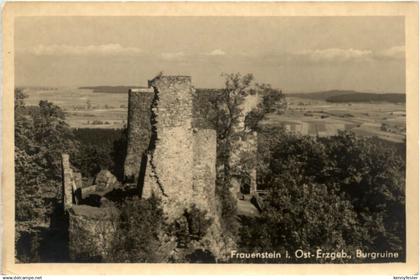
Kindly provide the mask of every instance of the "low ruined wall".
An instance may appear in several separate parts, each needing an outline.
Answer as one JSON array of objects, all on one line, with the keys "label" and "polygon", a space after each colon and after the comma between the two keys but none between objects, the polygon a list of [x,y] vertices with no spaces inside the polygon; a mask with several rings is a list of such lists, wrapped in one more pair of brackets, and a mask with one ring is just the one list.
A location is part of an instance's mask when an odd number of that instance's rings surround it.
[{"label": "low ruined wall", "polygon": [[63,183],[63,202],[64,210],[67,210],[71,208],[73,203],[73,181],[72,183],[73,172],[70,166],[69,158],[69,154],[62,154],[62,161]]},{"label": "low ruined wall", "polygon": [[74,205],[69,211],[69,252],[71,260],[76,261],[102,261],[107,259],[107,255],[113,251],[110,249],[113,243],[113,238],[116,230],[119,213],[117,209],[112,207],[100,208],[83,205]]},{"label": "low ruined wall", "polygon": [[82,176],[80,172],[75,172],[72,167],[70,163],[70,159],[68,154],[62,154],[62,173],[63,179],[62,184],[63,182],[63,204],[64,210],[70,209],[74,203],[78,204],[78,198],[74,195],[77,189],[82,187]]},{"label": "low ruined wall", "polygon": [[143,89],[133,89],[129,91],[128,112],[128,126],[127,153],[124,165],[124,175],[129,178],[135,178],[136,180],[139,174],[142,156],[146,152],[150,142],[151,132],[151,107],[154,96],[154,90],[151,88],[147,88]]}]

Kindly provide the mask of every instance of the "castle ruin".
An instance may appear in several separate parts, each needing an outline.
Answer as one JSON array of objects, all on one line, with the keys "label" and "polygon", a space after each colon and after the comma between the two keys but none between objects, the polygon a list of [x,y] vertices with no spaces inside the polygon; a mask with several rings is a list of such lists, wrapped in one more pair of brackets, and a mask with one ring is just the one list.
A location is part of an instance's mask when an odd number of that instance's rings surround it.
[{"label": "castle ruin", "polygon": [[[200,96],[193,87],[189,76],[159,76],[148,82],[148,88],[131,89],[129,93],[127,139],[127,153],[124,165],[125,184],[135,186],[141,198],[147,198],[153,195],[161,198],[164,214],[169,222],[173,221],[194,205],[200,209],[206,211],[207,215],[213,222],[206,235],[195,247],[209,251],[218,259],[228,255],[232,245],[222,235],[220,220],[221,215],[216,192],[216,173],[217,133],[207,115],[202,112],[209,112],[210,100],[204,95]],[[109,218],[115,211],[107,209],[101,221],[100,208],[90,210],[88,205],[77,205],[77,193],[87,195],[94,193],[102,195],[117,188],[122,188],[123,184],[114,181],[111,175],[103,175],[104,179],[98,184],[89,187],[81,188],[78,175],[74,176],[68,162],[68,156],[63,155],[64,204],[70,215],[70,251],[75,255],[80,255],[84,243],[88,240],[97,245],[90,249],[97,255],[104,255],[107,242],[112,239],[113,231]],[[241,151],[232,151],[232,164],[238,164],[240,152],[245,149],[256,157],[256,134],[252,134],[246,139],[238,140],[237,146]],[[251,169],[249,182],[252,193],[256,190],[256,171]],[[106,232],[98,239],[97,228],[106,225]],[[244,129],[243,122],[247,109],[243,108],[243,117],[240,125],[237,129]],[[232,192],[240,192],[240,182],[236,182],[237,188]]]}]

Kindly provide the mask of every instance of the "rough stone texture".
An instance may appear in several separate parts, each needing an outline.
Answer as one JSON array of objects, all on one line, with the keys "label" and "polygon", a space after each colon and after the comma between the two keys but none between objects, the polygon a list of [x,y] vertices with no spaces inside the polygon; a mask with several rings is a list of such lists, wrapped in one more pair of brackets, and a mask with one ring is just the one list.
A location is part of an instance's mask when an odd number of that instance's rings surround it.
[{"label": "rough stone texture", "polygon": [[128,116],[128,125],[127,154],[124,165],[124,175],[129,178],[134,178],[136,182],[139,174],[142,156],[147,150],[150,142],[151,130],[151,125],[150,121],[151,115],[151,106],[154,96],[154,92],[153,88],[145,88],[143,89],[132,89],[129,91]]},{"label": "rough stone texture", "polygon": [[94,194],[96,191],[96,185],[92,185],[90,186],[81,188],[81,197],[82,199],[86,199],[89,195]]},{"label": "rough stone texture", "polygon": [[184,209],[188,207],[191,203],[193,194],[192,185],[193,187],[193,143],[192,120],[192,101],[193,89],[191,85],[191,78],[184,76],[161,76],[148,83],[155,88],[155,101],[152,106],[154,126],[153,128],[156,134],[152,138],[152,147],[149,153],[149,159],[146,171],[146,176],[143,191],[143,198],[153,193],[163,198],[164,205],[163,209],[170,220],[182,215]]},{"label": "rough stone texture", "polygon": [[79,188],[83,186],[82,174],[79,172],[73,172],[73,176],[74,184],[76,188],[75,187],[74,191]]},{"label": "rough stone texture", "polygon": [[193,246],[194,250],[199,249],[208,250],[219,259],[229,256],[232,245],[222,236],[222,232],[220,221],[220,215],[216,198],[216,169],[217,135],[215,130],[211,129],[195,129],[193,136],[193,200],[198,208],[207,211],[207,217],[212,219],[213,222],[205,236]]},{"label": "rough stone texture", "polygon": [[74,200],[75,204],[79,204],[80,200],[80,195],[78,191],[83,185],[82,174],[79,172],[73,172],[73,190],[72,188]]},{"label": "rough stone texture", "polygon": [[[155,96],[152,88],[134,89],[129,90],[128,123],[128,135],[127,156],[125,162],[124,171],[126,178],[133,178],[136,183],[139,175],[144,177],[140,170],[146,170],[146,166],[150,162],[146,154],[151,138],[151,109],[153,100]],[[192,88],[192,127],[200,129],[215,129],[215,121],[217,117],[216,105],[217,97],[221,94],[221,90],[207,89],[196,90]],[[181,76],[168,77],[166,76],[162,78],[166,80],[176,79],[180,80],[190,79],[189,77]],[[142,191],[147,194],[151,189]],[[141,186],[146,185],[144,182],[140,182]],[[150,81],[151,86],[154,81]],[[175,103],[173,107],[177,106]]]},{"label": "rough stone texture", "polygon": [[78,196],[78,191],[83,185],[82,176],[80,172],[75,172],[72,167],[69,160],[69,155],[62,153],[62,161],[63,183],[63,206],[64,210],[69,210],[75,202],[75,205],[79,203],[80,196]]},{"label": "rough stone texture", "polygon": [[[147,198],[155,195],[161,198],[163,210],[169,223],[181,217],[185,210],[190,208],[194,204],[200,209],[207,211],[207,216],[214,221],[205,236],[199,241],[194,241],[192,249],[210,250],[218,260],[230,255],[230,250],[235,246],[234,241],[223,235],[220,220],[220,206],[216,196],[216,177],[217,137],[214,125],[217,115],[216,104],[220,90],[205,90],[197,93],[192,86],[190,77],[182,76],[159,76],[148,83],[154,90],[154,96],[149,103],[149,112],[145,106],[140,110],[138,105],[134,106],[130,103],[129,108],[137,108],[129,113],[129,139],[147,139],[151,141],[132,141],[128,148],[125,175],[132,176],[139,174],[138,180],[142,198]],[[162,250],[175,259],[186,253],[176,249],[173,237],[165,236],[161,238],[162,244]],[[141,118],[142,122],[130,120],[134,117]],[[131,100],[138,100],[133,98],[133,93],[129,92]]]},{"label": "rough stone texture", "polygon": [[[223,234],[220,221],[220,203],[216,196],[216,175],[217,137],[214,125],[217,114],[216,106],[218,90],[207,90],[197,93],[191,84],[191,78],[187,76],[159,76],[149,82],[149,88],[129,90],[127,154],[124,165],[124,173],[127,180],[134,179],[134,186],[138,186],[143,198],[148,198],[154,194],[162,199],[163,210],[169,223],[181,217],[185,210],[195,204],[199,209],[207,211],[207,216],[214,221],[202,239],[193,243],[188,250],[209,250],[217,259],[222,260],[230,255],[230,250],[235,247],[235,242]],[[80,173],[73,172],[67,155],[63,154],[63,170],[64,204],[69,213],[69,225],[70,255],[72,259],[101,260],[107,259],[116,229],[119,214],[113,203],[102,196],[121,186],[114,176],[108,170],[103,170],[98,174],[94,185],[82,188],[82,181]],[[257,163],[257,135],[249,132],[246,138],[234,141],[230,164],[240,164],[241,154],[246,151]],[[177,249],[175,237],[163,234],[160,239],[162,245],[159,249],[164,256],[182,260],[182,255],[188,252]],[[83,199],[93,194],[99,195],[101,208],[84,205],[73,205],[73,195],[76,189]],[[243,107],[239,125],[235,127],[236,131],[245,131],[244,123],[245,115],[257,105],[258,98],[253,97],[251,101],[246,101]],[[256,168],[251,168],[249,174],[250,194],[256,193]],[[239,192],[243,182],[236,182],[237,186],[234,191]]]},{"label": "rough stone texture", "polygon": [[114,187],[117,182],[118,184],[117,178],[108,170],[103,169],[97,174],[95,180],[96,190],[99,191],[111,191]]},{"label": "rough stone texture", "polygon": [[106,259],[111,250],[110,250],[115,232],[116,230],[119,213],[117,209],[113,207],[107,207],[101,208],[84,205],[74,205],[69,212],[69,252],[71,260],[85,260],[90,261],[94,260],[99,261]]},{"label": "rough stone texture", "polygon": [[244,197],[246,198],[242,200],[238,200],[238,215],[248,217],[257,217],[260,215],[260,211],[258,209],[251,201],[252,197],[250,200],[248,197]]},{"label": "rough stone texture", "polygon": [[201,130],[196,130],[193,136],[193,164],[194,162],[193,171],[193,198],[199,208],[205,209],[210,213],[216,213],[216,198],[215,191],[216,187],[215,183],[216,175],[216,146],[217,140],[216,131],[211,129],[203,129]]},{"label": "rough stone texture", "polygon": [[63,202],[64,210],[67,210],[71,208],[73,204],[73,187],[74,189],[73,180],[73,172],[70,165],[69,159],[69,155],[67,154],[62,154],[62,158],[63,180]]}]

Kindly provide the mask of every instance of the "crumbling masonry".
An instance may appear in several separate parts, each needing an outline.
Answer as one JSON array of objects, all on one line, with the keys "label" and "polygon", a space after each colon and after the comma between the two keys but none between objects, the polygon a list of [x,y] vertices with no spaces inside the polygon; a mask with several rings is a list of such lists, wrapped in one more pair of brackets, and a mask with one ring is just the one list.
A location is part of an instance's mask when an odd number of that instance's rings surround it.
[{"label": "crumbling masonry", "polygon": [[[169,223],[183,215],[184,210],[191,208],[193,204],[200,209],[205,210],[213,222],[206,235],[201,241],[194,245],[196,249],[208,250],[218,259],[229,256],[230,244],[223,235],[220,222],[221,213],[216,193],[216,171],[217,137],[215,127],[204,113],[211,105],[209,99],[196,93],[189,76],[159,76],[148,82],[148,88],[131,89],[129,93],[128,116],[127,153],[124,165],[125,182],[136,186],[139,195],[144,199],[154,195],[162,199],[162,208]],[[109,217],[116,214],[112,209],[107,209],[103,220],[97,209],[91,209],[85,205],[76,205],[75,196],[78,186],[74,187],[74,177],[68,162],[68,156],[63,156],[64,186],[65,193],[64,198],[65,209],[70,213],[70,243],[74,245],[69,249],[75,255],[81,255],[81,240],[92,240],[99,245],[92,249],[97,256],[106,255],[106,241],[112,237],[114,226],[109,224]],[[241,150],[231,152],[232,164],[238,164],[240,152],[245,149],[256,157],[256,134],[250,134],[251,139],[246,139],[234,146]],[[121,184],[112,180],[111,175],[103,177],[107,183],[99,189],[97,185],[79,189],[79,193],[91,193],[102,194],[117,188],[121,188]],[[251,191],[255,191],[255,170],[251,170],[250,177]],[[99,239],[96,228],[107,225],[105,232]],[[244,129],[243,124],[236,129]],[[236,191],[240,191],[240,181]],[[243,108],[244,116],[248,109]]]},{"label": "crumbling masonry", "polygon": [[[186,76],[162,76],[149,81],[149,86],[153,89],[154,95],[150,95],[151,89],[131,90],[129,96],[128,144],[125,165],[125,174],[127,178],[134,177],[137,181],[143,198],[148,198],[153,194],[162,198],[164,205],[164,210],[170,220],[182,215],[184,209],[188,208],[193,204],[201,205],[210,213],[216,211],[215,198],[216,134],[214,129],[203,129],[193,126],[193,98],[195,91],[191,84],[191,78]],[[133,104],[131,100],[140,101]],[[147,124],[145,120],[150,120]]]}]

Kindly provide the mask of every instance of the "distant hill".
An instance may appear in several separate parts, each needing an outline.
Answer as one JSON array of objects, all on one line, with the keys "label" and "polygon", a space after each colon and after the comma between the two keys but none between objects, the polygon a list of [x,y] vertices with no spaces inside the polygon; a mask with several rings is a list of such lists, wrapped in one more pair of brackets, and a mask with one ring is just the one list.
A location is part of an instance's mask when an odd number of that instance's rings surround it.
[{"label": "distant hill", "polygon": [[[79,89],[89,89],[94,91],[92,92],[105,93],[122,93],[127,94],[129,90],[129,89],[136,88],[144,88],[144,86],[86,86],[82,87],[79,87]],[[217,93],[221,91],[221,89],[205,88],[196,88],[197,93],[202,94]]]},{"label": "distant hill", "polygon": [[353,102],[382,102],[401,103],[405,103],[405,94],[384,94],[362,93],[352,93],[354,94],[349,94],[334,96],[330,97],[325,100],[328,102],[333,102],[337,103],[346,102],[344,103]]},{"label": "distant hill", "polygon": [[300,93],[286,94],[286,96],[295,97],[300,97],[309,99],[324,100],[325,100],[330,97],[335,96],[344,95],[349,94],[356,93],[355,91],[345,90],[331,90],[327,91],[314,92],[304,93]]},{"label": "distant hill", "polygon": [[392,102],[405,103],[405,94],[399,93],[383,93],[385,94],[360,92],[348,90],[331,90],[329,91],[316,92],[308,93],[304,93],[286,94],[286,96],[293,97],[299,97],[308,99],[323,100],[329,102],[384,102]]},{"label": "distant hill", "polygon": [[139,88],[142,86],[87,86],[85,87],[79,87],[79,89],[89,89],[93,90],[93,92],[112,93],[122,93],[127,94],[129,89],[134,88]]}]

